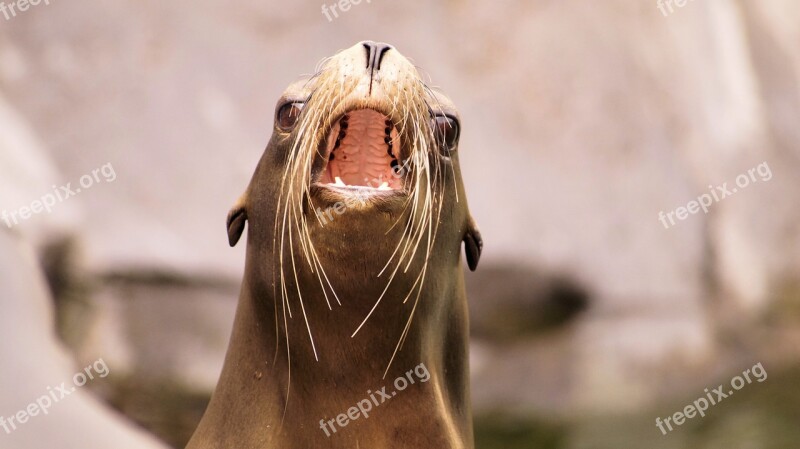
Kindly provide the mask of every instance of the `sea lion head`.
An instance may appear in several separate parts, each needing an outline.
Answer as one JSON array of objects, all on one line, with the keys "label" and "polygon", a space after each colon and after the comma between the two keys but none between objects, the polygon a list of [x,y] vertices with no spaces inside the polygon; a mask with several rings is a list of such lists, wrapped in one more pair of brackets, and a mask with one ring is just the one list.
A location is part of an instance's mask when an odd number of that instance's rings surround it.
[{"label": "sea lion head", "polygon": [[248,221],[248,264],[261,266],[251,284],[263,281],[265,288],[274,288],[286,302],[295,297],[312,297],[311,289],[322,292],[328,307],[343,300],[343,295],[372,294],[378,303],[393,282],[413,297],[429,278],[460,276],[460,245],[464,242],[469,268],[476,269],[482,248],[481,236],[469,212],[459,164],[459,142],[462,118],[447,96],[427,86],[414,65],[393,46],[363,41],[323,61],[314,75],[298,80],[287,88],[276,105],[273,134],[246,191],[228,215],[229,244],[236,245]]}]

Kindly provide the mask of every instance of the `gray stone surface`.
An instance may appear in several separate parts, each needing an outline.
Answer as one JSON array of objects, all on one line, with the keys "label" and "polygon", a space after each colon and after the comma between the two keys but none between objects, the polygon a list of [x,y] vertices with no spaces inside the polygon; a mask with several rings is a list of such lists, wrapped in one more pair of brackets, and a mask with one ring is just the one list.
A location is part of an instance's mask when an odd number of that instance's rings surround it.
[{"label": "gray stone surface", "polygon": [[[133,427],[128,420],[113,411],[89,393],[88,386],[76,386],[73,376],[90,365],[75,364],[71,355],[58,340],[55,332],[54,305],[38,260],[34,243],[52,238],[68,231],[69,222],[41,214],[10,229],[4,225],[0,226],[0,343],[0,443],[1,449],[79,449],[109,447],[124,449],[158,449],[164,447],[152,437]],[[0,137],[0,177],[4,182],[0,187],[0,208],[28,203],[57,179],[52,165],[29,134],[25,124],[0,97],[0,119],[4,125]],[[100,363],[100,369],[89,371],[101,375],[116,368],[112,365]],[[102,383],[103,379],[96,377],[90,383]]]},{"label": "gray stone surface", "polygon": [[230,288],[226,286],[214,288],[186,285],[157,285],[122,282],[110,284],[94,295],[91,324],[80,351],[80,360],[92,360],[95,354],[108,354],[107,359],[119,367],[120,371],[148,383],[174,384],[177,389],[193,392],[210,392],[216,385],[229,339],[234,316],[238,287]]},{"label": "gray stone surface", "polygon": [[[9,429],[0,429],[0,448],[7,449],[29,448],[34,449],[81,449],[110,447],[122,449],[159,449],[164,447],[152,437],[136,428],[89,393],[88,386],[76,387],[72,377],[90,364],[76,364],[57,340],[54,330],[53,307],[33,249],[5,231],[0,231],[0,311],[0,339],[3,343],[0,347],[0,383],[4,386],[0,391],[0,414],[6,421]],[[46,415],[38,408],[21,424],[17,414],[38,402],[43,405],[50,404]],[[115,366],[107,363],[92,373],[103,374],[105,366],[113,373]],[[71,393],[64,397],[59,389],[60,385]],[[105,380],[97,377],[90,383],[101,383]],[[43,401],[42,397],[57,398]],[[12,417],[18,418],[11,424]]]}]

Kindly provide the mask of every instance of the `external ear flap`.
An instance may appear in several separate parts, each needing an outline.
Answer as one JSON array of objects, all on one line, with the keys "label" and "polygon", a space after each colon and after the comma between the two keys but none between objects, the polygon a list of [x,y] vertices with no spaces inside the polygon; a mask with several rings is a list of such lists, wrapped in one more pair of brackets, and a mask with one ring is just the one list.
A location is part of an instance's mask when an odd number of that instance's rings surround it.
[{"label": "external ear flap", "polygon": [[471,271],[476,271],[482,251],[483,245],[483,241],[477,225],[472,217],[469,218],[468,226],[463,239],[465,245],[465,249],[468,265]]},{"label": "external ear flap", "polygon": [[244,199],[240,198],[228,214],[227,221],[227,228],[229,243],[231,247],[234,247],[238,242],[244,230],[247,219],[247,213],[244,204]]}]

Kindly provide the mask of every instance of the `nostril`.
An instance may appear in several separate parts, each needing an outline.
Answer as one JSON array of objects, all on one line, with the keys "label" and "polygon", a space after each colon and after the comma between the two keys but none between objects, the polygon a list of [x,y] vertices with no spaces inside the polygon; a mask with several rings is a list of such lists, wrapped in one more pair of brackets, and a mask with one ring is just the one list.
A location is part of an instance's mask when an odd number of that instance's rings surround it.
[{"label": "nostril", "polygon": [[382,61],[386,53],[392,49],[392,47],[384,44],[384,46],[377,51],[378,54],[376,70],[380,70]]},{"label": "nostril", "polygon": [[374,43],[367,41],[369,42],[364,42],[363,45],[366,51],[366,69],[370,69],[374,52]]}]

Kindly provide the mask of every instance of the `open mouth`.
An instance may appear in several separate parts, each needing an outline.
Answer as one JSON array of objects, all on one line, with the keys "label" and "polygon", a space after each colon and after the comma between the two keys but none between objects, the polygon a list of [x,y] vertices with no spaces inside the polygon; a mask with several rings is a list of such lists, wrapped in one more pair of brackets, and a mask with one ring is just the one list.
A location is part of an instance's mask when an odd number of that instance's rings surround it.
[{"label": "open mouth", "polygon": [[325,145],[325,163],[317,182],[326,187],[366,189],[385,191],[402,190],[403,182],[400,176],[400,137],[395,125],[389,117],[373,109],[357,109],[344,114],[332,127]]}]

